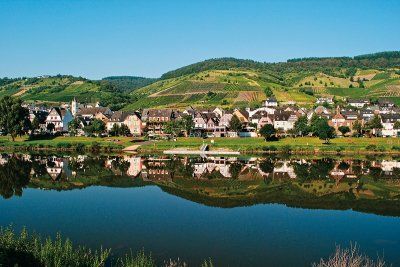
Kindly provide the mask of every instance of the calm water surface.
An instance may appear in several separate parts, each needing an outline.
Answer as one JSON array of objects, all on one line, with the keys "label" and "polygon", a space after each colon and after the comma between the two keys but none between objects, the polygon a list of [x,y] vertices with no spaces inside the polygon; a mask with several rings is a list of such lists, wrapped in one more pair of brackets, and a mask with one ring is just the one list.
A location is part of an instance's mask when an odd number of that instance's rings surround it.
[{"label": "calm water surface", "polygon": [[57,231],[78,243],[97,248],[101,245],[112,248],[116,254],[143,249],[151,252],[159,262],[169,258],[181,258],[194,266],[210,256],[217,266],[305,266],[332,253],[336,245],[348,246],[352,242],[357,242],[365,253],[374,256],[378,253],[396,266],[400,265],[400,211],[399,203],[400,179],[397,173],[400,163],[394,160],[279,159],[245,158],[173,158],[128,156],[118,157],[2,155],[0,168],[0,225],[5,226],[12,224],[18,229],[24,226],[45,235],[54,235]]}]

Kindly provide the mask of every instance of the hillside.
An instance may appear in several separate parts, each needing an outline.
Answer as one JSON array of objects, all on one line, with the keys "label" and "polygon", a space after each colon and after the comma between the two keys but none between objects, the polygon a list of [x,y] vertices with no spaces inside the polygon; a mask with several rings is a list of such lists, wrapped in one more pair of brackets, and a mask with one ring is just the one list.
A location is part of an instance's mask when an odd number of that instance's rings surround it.
[{"label": "hillside", "polygon": [[160,108],[164,107],[183,108],[190,106],[204,107],[218,105],[226,108],[247,106],[254,107],[260,106],[265,99],[272,94],[281,102],[295,101],[299,106],[312,107],[317,97],[332,96],[339,100],[349,97],[354,98],[375,98],[388,97],[400,105],[400,52],[382,52],[379,53],[348,57],[307,58],[291,59],[286,62],[274,63],[269,63],[231,58],[210,59],[183,67],[163,74],[160,79],[153,79],[129,76],[115,76],[107,77],[98,82],[79,77],[57,75],[50,77],[26,78],[10,79],[6,78],[0,79],[0,96],[9,95],[17,96],[27,101],[66,102],[75,97],[82,102],[93,102],[98,101],[115,109],[131,110],[145,108]]},{"label": "hillside", "polygon": [[156,81],[158,79],[153,78],[149,78],[132,76],[109,76],[111,77],[106,77],[101,80],[104,80],[109,82],[119,91],[124,92],[128,92],[128,93],[138,88],[140,88],[148,85]]},{"label": "hillside", "polygon": [[95,102],[100,101],[103,105],[107,105],[117,109],[121,108],[133,100],[129,95],[125,94],[107,81],[94,81],[79,77],[75,77],[66,75],[58,75],[56,76],[36,77],[34,78],[0,79],[0,97],[7,95],[19,97],[25,101],[54,102],[69,102],[75,97],[81,102]]},{"label": "hillside", "polygon": [[294,101],[301,106],[310,107],[315,103],[316,97],[333,96],[339,100],[349,97],[353,98],[360,97],[370,98],[389,97],[400,105],[400,52],[383,52],[379,53],[352,57],[324,58],[312,58],[292,59],[282,63],[267,63],[229,58],[212,59],[197,63],[168,72],[161,76],[161,80],[132,92],[137,101],[125,107],[125,109],[133,109],[149,107],[168,107],[181,108],[189,106],[209,106],[218,105],[226,107],[257,106],[272,92],[280,102]]}]

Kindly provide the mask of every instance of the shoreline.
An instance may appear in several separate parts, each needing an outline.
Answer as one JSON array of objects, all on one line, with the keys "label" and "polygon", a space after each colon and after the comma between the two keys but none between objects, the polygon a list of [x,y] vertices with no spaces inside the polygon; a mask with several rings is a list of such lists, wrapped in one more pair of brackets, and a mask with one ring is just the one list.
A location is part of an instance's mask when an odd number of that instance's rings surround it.
[{"label": "shoreline", "polygon": [[[198,151],[201,144],[208,144],[210,147],[208,154],[219,154],[220,151],[229,151],[231,155],[238,154],[244,155],[259,154],[271,155],[278,154],[303,155],[375,155],[385,155],[396,156],[400,155],[400,139],[380,138],[341,138],[333,139],[330,144],[323,144],[322,141],[316,138],[303,137],[295,138],[284,138],[278,141],[268,141],[258,138],[218,139],[216,138],[211,141],[198,138],[180,138],[176,141],[137,141],[127,138],[98,138],[76,137],[60,137],[49,140],[34,140],[20,139],[14,142],[0,138],[0,152],[30,152],[80,152],[84,153],[91,152],[114,153],[135,153],[139,154],[148,153],[156,153],[174,155],[188,155],[193,154],[193,151]],[[109,141],[115,139],[119,142],[115,142]],[[131,146],[136,148],[130,151]],[[177,154],[172,152],[177,150]]]}]

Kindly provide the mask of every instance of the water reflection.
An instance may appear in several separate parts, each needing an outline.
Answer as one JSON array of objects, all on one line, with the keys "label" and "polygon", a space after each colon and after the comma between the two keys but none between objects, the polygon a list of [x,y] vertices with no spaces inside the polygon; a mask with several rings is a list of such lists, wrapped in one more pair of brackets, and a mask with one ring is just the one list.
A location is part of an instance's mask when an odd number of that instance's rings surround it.
[{"label": "water reflection", "polygon": [[1,154],[0,159],[0,194],[5,198],[22,195],[23,189],[27,187],[61,190],[66,190],[96,185],[119,187],[127,187],[151,185],[157,185],[167,192],[188,199],[211,206],[230,207],[263,203],[283,203],[288,205],[311,208],[354,209],[382,214],[400,215],[398,202],[400,197],[400,161],[394,159],[374,160],[322,158],[318,159],[280,158],[263,158],[259,157],[247,158],[225,157],[176,157],[156,156],[144,157],[133,155],[106,156],[70,155],[63,156],[51,155],[19,155]]}]

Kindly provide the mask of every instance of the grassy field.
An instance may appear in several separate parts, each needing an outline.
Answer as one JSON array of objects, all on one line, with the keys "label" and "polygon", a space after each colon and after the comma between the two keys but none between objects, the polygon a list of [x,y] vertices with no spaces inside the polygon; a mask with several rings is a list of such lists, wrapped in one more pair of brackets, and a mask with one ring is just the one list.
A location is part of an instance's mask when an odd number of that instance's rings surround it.
[{"label": "grassy field", "polygon": [[61,136],[50,139],[33,140],[29,140],[27,136],[20,137],[16,138],[15,142],[12,142],[11,138],[7,136],[0,136],[0,148],[13,148],[24,147],[47,148],[68,148],[68,146],[75,146],[78,144],[82,144],[87,147],[91,146],[97,143],[101,147],[108,147],[118,149],[133,145],[132,141],[132,137],[107,137],[103,138],[95,137],[67,137]]},{"label": "grassy field", "polygon": [[[293,138],[291,137],[283,138],[278,141],[266,141],[262,138],[212,138],[207,139],[195,138],[182,138],[177,138],[177,141],[159,141],[147,142],[140,146],[139,151],[145,152],[150,151],[161,151],[173,148],[181,148],[198,149],[204,143],[210,144],[211,149],[217,149],[224,148],[248,153],[275,150],[285,150],[290,149],[293,153],[316,152],[339,152],[337,151],[356,153],[370,153],[399,152],[397,147],[400,147],[400,139],[396,138],[355,138],[349,137],[332,139],[330,144],[324,144],[323,141],[315,137],[303,137]],[[3,149],[25,147],[48,149],[73,147],[78,144],[82,144],[86,147],[91,147],[95,142],[99,147],[112,148],[118,150],[138,143],[134,141],[132,137],[107,137],[103,138],[91,137],[56,137],[52,139],[36,140],[30,140],[26,137],[18,138],[13,143],[10,137],[1,136],[0,139],[0,145]],[[210,143],[212,139],[215,143]]]},{"label": "grassy field", "polygon": [[[394,138],[340,138],[332,139],[330,144],[324,144],[323,141],[315,137],[303,137],[293,138],[290,137],[281,139],[278,141],[270,141],[266,142],[263,138],[215,138],[211,139],[191,138],[178,138],[176,142],[168,141],[159,141],[139,147],[141,151],[154,150],[158,150],[160,151],[173,148],[183,147],[193,149],[199,148],[203,143],[203,142],[211,145],[211,149],[226,148],[243,152],[259,152],[265,150],[269,150],[265,147],[276,147],[277,150],[290,148],[294,153],[299,152],[313,151],[317,150],[321,152],[334,152],[338,151],[366,153],[382,151],[394,151],[392,146],[400,146],[400,139]],[[215,140],[212,145],[211,140]]]}]

